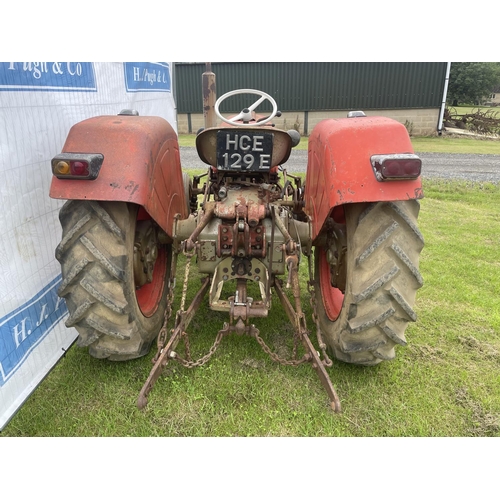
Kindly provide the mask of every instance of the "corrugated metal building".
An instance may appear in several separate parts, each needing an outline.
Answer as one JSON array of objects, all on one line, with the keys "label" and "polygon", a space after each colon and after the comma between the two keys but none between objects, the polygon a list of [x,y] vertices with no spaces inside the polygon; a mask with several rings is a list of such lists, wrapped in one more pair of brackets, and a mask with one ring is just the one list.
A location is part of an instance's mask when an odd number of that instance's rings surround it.
[{"label": "corrugated metal building", "polygon": [[[217,96],[239,88],[252,88],[264,91],[273,96],[282,112],[281,122],[274,120],[278,127],[295,128],[307,136],[317,122],[323,119],[344,116],[348,110],[363,110],[368,115],[377,115],[389,116],[405,124],[414,135],[432,134],[436,132],[445,82],[447,63],[432,62],[242,62],[212,63],[212,71],[216,74]],[[190,133],[203,126],[202,75],[206,68],[205,63],[175,63],[176,96],[179,133]],[[222,107],[221,112],[236,113],[251,103],[234,97],[230,102],[233,108]]]}]

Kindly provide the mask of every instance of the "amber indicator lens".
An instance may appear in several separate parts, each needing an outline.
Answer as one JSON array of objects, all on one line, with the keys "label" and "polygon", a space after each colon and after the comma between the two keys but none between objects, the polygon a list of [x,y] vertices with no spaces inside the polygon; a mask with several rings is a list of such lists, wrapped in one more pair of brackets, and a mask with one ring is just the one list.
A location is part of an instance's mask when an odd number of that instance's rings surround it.
[{"label": "amber indicator lens", "polygon": [[67,175],[70,171],[70,164],[64,161],[60,161],[56,164],[55,169],[55,173],[61,175]]}]

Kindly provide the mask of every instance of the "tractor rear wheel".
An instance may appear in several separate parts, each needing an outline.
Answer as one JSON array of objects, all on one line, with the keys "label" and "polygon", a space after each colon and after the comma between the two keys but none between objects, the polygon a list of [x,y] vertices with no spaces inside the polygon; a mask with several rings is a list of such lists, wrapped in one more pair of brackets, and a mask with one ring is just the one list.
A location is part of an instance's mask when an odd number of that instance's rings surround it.
[{"label": "tractor rear wheel", "polygon": [[63,279],[57,294],[66,300],[69,312],[66,327],[75,327],[79,334],[77,345],[83,347],[88,346],[90,355],[115,361],[134,359],[147,354],[163,323],[169,286],[170,263],[172,256],[171,245],[159,245],[157,241],[158,228],[146,212],[137,205],[120,202],[72,201],[65,202],[59,215],[62,228],[62,239],[56,250],[56,257],[61,265]]},{"label": "tractor rear wheel", "polygon": [[333,356],[345,362],[362,365],[376,365],[382,361],[395,358],[395,345],[406,345],[405,331],[409,322],[417,319],[413,309],[417,290],[424,283],[418,268],[419,256],[424,244],[423,237],[417,226],[419,203],[416,199],[399,202],[383,202],[344,205],[346,242],[345,255],[342,265],[345,274],[339,282],[345,284],[342,290],[332,285],[332,276],[336,276],[330,255],[338,256],[342,249],[325,246],[315,248],[316,301],[318,318],[325,342]]}]

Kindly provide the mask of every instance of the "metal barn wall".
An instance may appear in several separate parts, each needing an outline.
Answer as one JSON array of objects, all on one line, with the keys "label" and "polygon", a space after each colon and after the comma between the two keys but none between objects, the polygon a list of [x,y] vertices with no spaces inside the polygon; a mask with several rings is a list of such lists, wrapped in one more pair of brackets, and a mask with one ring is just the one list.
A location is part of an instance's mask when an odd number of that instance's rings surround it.
[{"label": "metal barn wall", "polygon": [[[447,63],[433,62],[287,62],[233,62],[231,63],[212,63],[212,71],[216,74],[217,95],[239,88],[252,88],[262,90],[272,95],[277,100],[280,111],[307,111],[361,109],[438,108],[441,104]],[[202,75],[205,70],[205,63],[176,63],[176,87],[177,109],[178,113],[202,113]],[[231,98],[230,103],[231,107],[222,107],[222,112],[236,112],[248,105],[247,99]]]}]

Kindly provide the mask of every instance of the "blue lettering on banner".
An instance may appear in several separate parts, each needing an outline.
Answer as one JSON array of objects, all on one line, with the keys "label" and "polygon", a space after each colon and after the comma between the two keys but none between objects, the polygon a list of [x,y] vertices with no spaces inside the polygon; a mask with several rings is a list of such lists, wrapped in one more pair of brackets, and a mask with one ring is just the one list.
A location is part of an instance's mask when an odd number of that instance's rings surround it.
[{"label": "blue lettering on banner", "polygon": [[68,313],[65,300],[57,296],[57,289],[62,279],[60,274],[25,304],[21,306],[14,311],[0,319],[0,388],[24,362],[32,351],[47,335],[62,318]]},{"label": "blue lettering on banner", "polygon": [[125,81],[127,92],[149,91],[160,92],[171,92],[171,87],[170,68],[168,63],[138,62],[129,62],[124,63]]},{"label": "blue lettering on banner", "polygon": [[0,91],[50,91],[93,92],[97,91],[96,81],[93,63],[87,62],[0,62]]}]

